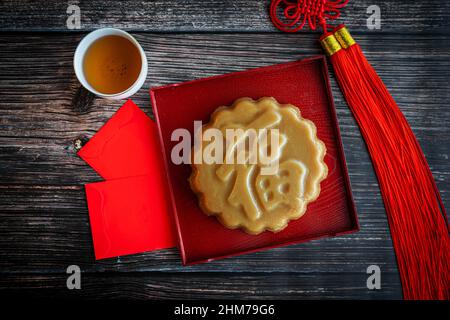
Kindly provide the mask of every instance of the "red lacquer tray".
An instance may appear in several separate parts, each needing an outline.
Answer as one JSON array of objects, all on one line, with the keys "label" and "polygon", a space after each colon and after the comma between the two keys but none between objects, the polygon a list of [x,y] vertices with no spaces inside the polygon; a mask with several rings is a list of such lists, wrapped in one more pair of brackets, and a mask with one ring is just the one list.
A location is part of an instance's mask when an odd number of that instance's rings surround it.
[{"label": "red lacquer tray", "polygon": [[[239,72],[151,89],[152,106],[156,115],[171,192],[170,197],[178,233],[179,247],[184,265],[207,261],[279,246],[302,242],[323,237],[329,237],[354,232],[359,229],[346,166],[339,130],[331,93],[325,57],[318,56],[309,59]],[[257,235],[250,235],[240,230],[231,230],[224,227],[213,217],[205,216],[199,207],[197,197],[191,190],[188,181],[191,171],[190,165],[176,165],[170,161],[171,148],[178,143],[171,141],[171,133],[178,128],[184,128],[190,131],[193,137],[193,122],[200,119],[205,125],[209,120],[211,113],[219,106],[230,105],[240,97],[260,98],[266,96],[272,96],[282,104],[289,103],[300,107],[302,116],[316,123],[318,137],[326,144],[327,152],[325,160],[329,170],[328,176],[321,184],[321,194],[315,202],[309,204],[305,215],[296,221],[291,221],[283,231],[276,233],[267,231]]]}]

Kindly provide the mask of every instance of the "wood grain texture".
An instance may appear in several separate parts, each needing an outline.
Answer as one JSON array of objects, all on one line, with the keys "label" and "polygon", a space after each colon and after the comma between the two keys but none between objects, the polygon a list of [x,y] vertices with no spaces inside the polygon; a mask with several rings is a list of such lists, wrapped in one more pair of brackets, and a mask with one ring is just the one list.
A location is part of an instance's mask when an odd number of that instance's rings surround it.
[{"label": "wood grain texture", "polygon": [[[176,0],[162,1],[122,1],[116,0],[74,1],[45,1],[45,5],[40,1],[25,0],[21,1],[9,0],[1,0],[0,5],[0,31],[70,31],[66,25],[66,21],[69,16],[67,9],[70,4],[77,4],[81,11],[81,30],[85,31],[103,27],[116,27],[134,31],[165,32],[222,32],[226,31],[241,32],[271,32],[276,30],[269,21],[268,10],[270,0],[237,0],[215,1],[192,0],[184,1]],[[348,6],[342,10],[342,16],[336,23],[346,23],[352,31],[367,31],[366,19],[371,15],[367,13],[367,8],[372,5],[377,5],[381,8],[382,25],[381,32],[448,32],[450,27],[450,5],[448,1],[433,0],[423,1],[387,0],[375,2],[370,0],[350,0]],[[307,34],[311,30],[306,29]]]},{"label": "wood grain texture", "polygon": [[383,273],[385,285],[381,290],[367,290],[365,273],[345,274],[337,278],[335,274],[299,273],[280,273],[274,272],[269,274],[249,273],[193,273],[188,275],[177,273],[151,273],[143,272],[119,274],[101,272],[103,273],[81,273],[81,290],[66,290],[67,275],[63,273],[55,274],[9,274],[0,278],[0,297],[35,297],[39,298],[43,296],[54,299],[68,298],[89,299],[230,299],[260,300],[265,299],[300,299],[305,300],[320,297],[326,299],[388,299],[399,298],[399,288],[395,285],[397,275],[390,273]]},{"label": "wood grain texture", "polygon": [[[333,91],[354,195],[361,227],[360,233],[266,251],[190,267],[182,267],[177,249],[164,250],[95,262],[83,187],[84,183],[101,180],[89,166],[76,156],[73,142],[78,138],[89,139],[124,101],[113,102],[84,96],[72,70],[73,53],[81,34],[21,34],[19,42],[16,34],[0,34],[0,218],[0,293],[60,296],[69,297],[74,294],[89,298],[131,297],[136,298],[302,298],[401,298],[401,291],[384,209],[377,183],[363,140],[331,73]],[[450,151],[449,109],[450,37],[446,35],[385,34],[376,36],[363,34],[357,39],[407,117],[424,150],[446,206],[450,203],[450,176],[448,162]],[[298,59],[320,53],[315,34],[180,34],[136,33],[136,37],[144,47],[149,61],[149,75],[145,86],[132,99],[151,116],[148,87],[177,82]],[[82,292],[74,293],[65,289],[65,268],[73,263],[81,267],[85,281]],[[382,290],[374,292],[365,287],[366,269],[369,264],[378,264],[383,271]]]}]

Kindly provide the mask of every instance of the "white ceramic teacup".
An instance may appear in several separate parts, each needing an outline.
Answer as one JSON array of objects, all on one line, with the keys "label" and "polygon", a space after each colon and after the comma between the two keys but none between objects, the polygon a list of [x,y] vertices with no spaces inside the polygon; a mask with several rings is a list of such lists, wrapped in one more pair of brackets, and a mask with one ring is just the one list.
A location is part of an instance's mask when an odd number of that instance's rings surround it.
[{"label": "white ceramic teacup", "polygon": [[[147,76],[148,66],[147,59],[144,51],[136,39],[126,32],[122,30],[113,28],[103,28],[91,32],[81,40],[76,49],[73,62],[75,73],[80,83],[88,90],[98,96],[101,97],[115,100],[128,98],[139,90],[145,82]],[[83,68],[83,60],[88,48],[97,40],[103,37],[112,35],[121,36],[127,39],[136,46],[140,53],[141,61],[141,69],[139,75],[134,83],[127,89],[119,93],[109,94],[102,93],[96,90],[90,85],[86,79]]]}]

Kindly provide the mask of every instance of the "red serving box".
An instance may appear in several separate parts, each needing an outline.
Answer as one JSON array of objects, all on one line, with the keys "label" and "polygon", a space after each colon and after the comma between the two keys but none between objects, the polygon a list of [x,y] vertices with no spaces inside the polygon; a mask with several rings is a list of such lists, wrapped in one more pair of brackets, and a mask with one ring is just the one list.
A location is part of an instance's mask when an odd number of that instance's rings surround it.
[{"label": "red serving box", "polygon": [[[299,61],[254,69],[151,89],[152,104],[157,121],[170,188],[170,197],[178,234],[179,247],[184,265],[188,265],[279,246],[302,242],[314,239],[351,233],[359,230],[355,207],[353,199],[337,120],[331,92],[325,56],[318,56]],[[171,134],[175,129],[184,128],[190,131],[193,137],[193,125],[195,120],[202,120],[204,125],[208,122],[213,111],[220,106],[229,106],[237,99],[243,97],[260,98],[265,96],[274,97],[282,104],[289,103],[299,107],[303,117],[311,120],[316,124],[318,137],[326,144],[327,150],[325,161],[329,170],[328,176],[321,184],[321,193],[317,200],[309,204],[305,215],[289,224],[285,229],[277,233],[267,231],[257,235],[250,235],[239,229],[233,230],[225,228],[215,218],[206,215],[199,209],[197,195],[191,190],[188,180],[192,170],[188,164],[175,165],[170,158],[172,147],[178,143],[171,141]]]}]

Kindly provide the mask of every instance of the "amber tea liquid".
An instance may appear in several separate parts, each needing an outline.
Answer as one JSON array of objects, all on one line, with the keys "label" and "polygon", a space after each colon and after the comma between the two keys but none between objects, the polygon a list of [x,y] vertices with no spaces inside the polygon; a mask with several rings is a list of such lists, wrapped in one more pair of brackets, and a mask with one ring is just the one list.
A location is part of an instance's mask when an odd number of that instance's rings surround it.
[{"label": "amber tea liquid", "polygon": [[91,86],[98,92],[106,94],[114,94],[122,92],[131,87],[135,82],[140,74],[142,62],[139,50],[131,41],[121,36],[112,35],[103,37],[95,41],[88,49],[84,57],[83,64],[83,68],[86,79]]}]

